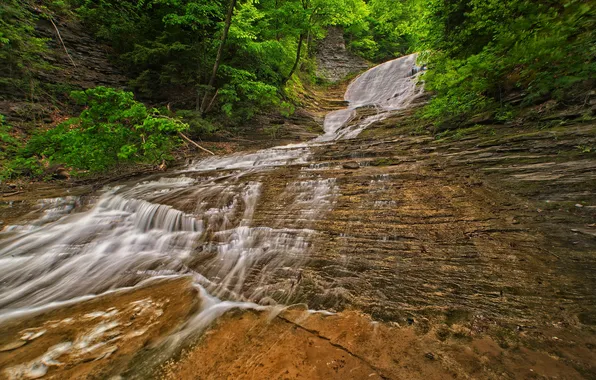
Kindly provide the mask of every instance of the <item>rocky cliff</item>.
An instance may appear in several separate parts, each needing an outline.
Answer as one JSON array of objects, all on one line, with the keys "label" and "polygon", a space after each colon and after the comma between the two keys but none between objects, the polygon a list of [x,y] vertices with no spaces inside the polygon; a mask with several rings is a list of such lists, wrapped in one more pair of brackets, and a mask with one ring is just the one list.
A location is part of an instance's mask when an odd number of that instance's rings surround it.
[{"label": "rocky cliff", "polygon": [[317,66],[316,76],[334,83],[346,78],[348,75],[357,73],[369,68],[369,63],[365,60],[353,54],[346,49],[345,41],[342,29],[337,27],[330,27],[326,36],[318,45],[316,58]]},{"label": "rocky cliff", "polygon": [[[109,62],[109,48],[98,42],[79,22],[54,20],[55,26],[48,20],[40,20],[36,26],[36,33],[38,37],[47,39],[48,52],[42,58],[54,68],[36,75],[36,83],[27,89],[0,89],[0,114],[4,114],[12,125],[24,127],[38,126],[42,123],[53,123],[53,115],[68,113],[68,108],[65,101],[72,90],[91,88],[99,85],[121,88],[125,86],[127,79]],[[60,37],[64,44],[60,43]]]}]

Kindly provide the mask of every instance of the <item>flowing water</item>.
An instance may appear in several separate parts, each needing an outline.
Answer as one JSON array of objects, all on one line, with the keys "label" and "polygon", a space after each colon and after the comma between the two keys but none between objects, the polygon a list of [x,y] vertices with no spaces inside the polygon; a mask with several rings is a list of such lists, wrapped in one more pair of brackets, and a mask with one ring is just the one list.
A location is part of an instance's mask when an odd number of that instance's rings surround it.
[{"label": "flowing water", "polygon": [[[161,277],[192,276],[202,298],[202,309],[188,324],[190,329],[197,329],[232,307],[258,307],[263,304],[291,302],[294,282],[300,275],[300,268],[308,259],[315,230],[314,222],[325,218],[325,214],[332,209],[340,190],[334,179],[320,177],[318,170],[326,169],[311,161],[311,148],[337,140],[356,137],[367,125],[405,107],[422,92],[413,73],[416,56],[410,55],[375,67],[354,80],[344,95],[350,107],[329,114],[325,120],[325,134],[308,143],[197,160],[182,170],[104,189],[99,196],[84,199],[72,197],[40,201],[41,218],[23,225],[7,226],[0,235],[0,319],[121,288],[135,286],[147,280]],[[263,187],[273,169],[283,166],[302,166],[299,177],[287,183],[278,195],[285,203],[264,216],[256,216],[259,203],[264,201]],[[358,108],[374,109],[374,114],[354,122]]]}]

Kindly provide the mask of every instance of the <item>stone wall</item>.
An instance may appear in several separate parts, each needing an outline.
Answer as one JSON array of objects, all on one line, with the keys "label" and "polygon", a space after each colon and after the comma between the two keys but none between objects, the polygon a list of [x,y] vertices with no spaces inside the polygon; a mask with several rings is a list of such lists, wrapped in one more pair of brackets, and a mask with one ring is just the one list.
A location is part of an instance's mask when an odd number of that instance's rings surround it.
[{"label": "stone wall", "polygon": [[330,27],[325,38],[318,44],[316,57],[317,65],[316,75],[320,78],[324,79],[330,82],[337,82],[347,77],[348,75],[360,72],[366,69],[370,66],[366,60],[353,54],[346,49],[345,41],[342,28],[337,27]]}]

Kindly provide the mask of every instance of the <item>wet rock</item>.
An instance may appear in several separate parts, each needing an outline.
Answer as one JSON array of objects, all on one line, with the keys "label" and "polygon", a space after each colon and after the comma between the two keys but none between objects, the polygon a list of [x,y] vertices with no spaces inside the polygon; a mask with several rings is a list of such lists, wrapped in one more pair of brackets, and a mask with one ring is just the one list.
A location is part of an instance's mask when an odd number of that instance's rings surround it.
[{"label": "wet rock", "polygon": [[117,351],[117,347],[115,346],[111,346],[102,351],[94,360],[96,361],[108,358],[109,357],[115,352]]},{"label": "wet rock", "polygon": [[62,180],[66,180],[70,179],[70,173],[64,169],[59,171],[54,174],[54,178]]},{"label": "wet rock", "polygon": [[269,297],[264,297],[259,301],[259,305],[266,306],[272,306],[277,305],[277,303],[273,298]]},{"label": "wet rock", "polygon": [[359,163],[353,161],[345,163],[342,165],[344,169],[355,170],[360,168],[360,167]]},{"label": "wet rock", "polygon": [[437,329],[436,334],[437,340],[444,341],[449,337],[451,333],[449,329],[445,326],[441,326]]},{"label": "wet rock", "polygon": [[470,123],[477,124],[489,124],[494,121],[494,112],[490,111],[489,112],[485,112],[474,116],[469,120]]},{"label": "wet rock", "polygon": [[332,27],[328,29],[327,36],[319,44],[316,58],[317,62],[317,67],[316,76],[332,82],[337,82],[343,79],[351,73],[357,73],[369,67],[368,63],[363,59],[349,52],[346,48],[345,41],[342,28],[337,27]]},{"label": "wet rock", "polygon": [[28,341],[20,340],[5,345],[0,347],[0,352],[5,352],[14,350],[23,346],[28,343],[26,342]]},{"label": "wet rock", "polygon": [[27,341],[32,341],[40,337],[46,333],[46,330],[41,330],[37,331],[31,331],[25,332],[21,338],[22,340]]},{"label": "wet rock", "polygon": [[511,216],[507,218],[508,223],[515,225],[519,224],[520,223],[515,217]]},{"label": "wet rock", "polygon": [[270,120],[270,124],[273,125],[281,125],[285,124],[285,120],[282,118],[276,118],[278,119],[274,119]]},{"label": "wet rock", "polygon": [[60,180],[66,180],[70,179],[70,174],[68,170],[63,166],[61,165],[57,165],[59,166],[52,166],[48,168],[46,172],[47,174],[52,176],[52,178]]}]

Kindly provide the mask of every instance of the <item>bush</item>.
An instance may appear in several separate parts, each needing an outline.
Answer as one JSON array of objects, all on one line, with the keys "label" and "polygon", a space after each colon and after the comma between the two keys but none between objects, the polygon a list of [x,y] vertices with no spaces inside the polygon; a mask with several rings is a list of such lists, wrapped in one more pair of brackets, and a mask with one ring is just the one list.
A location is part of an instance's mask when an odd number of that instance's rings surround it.
[{"label": "bush", "polygon": [[176,119],[160,115],[156,109],[149,110],[145,105],[134,100],[132,93],[104,87],[72,92],[71,96],[80,105],[85,107],[79,116],[62,123],[53,129],[34,135],[18,153],[14,163],[18,160],[30,160],[35,157],[46,160],[46,165],[62,164],[77,170],[86,170],[90,172],[104,171],[120,163],[126,162],[153,163],[171,158],[171,151],[181,142],[177,134],[188,129],[188,125]]},{"label": "bush", "polygon": [[37,159],[33,157],[26,158],[17,156],[23,147],[22,141],[13,135],[13,128],[6,123],[4,116],[0,114],[0,162],[2,169],[0,173],[0,180],[4,180],[20,176],[38,176],[43,173],[43,169]]},{"label": "bush", "polygon": [[216,124],[210,120],[203,117],[200,112],[193,110],[176,110],[176,115],[189,125],[189,132],[192,136],[207,137],[212,136],[218,132],[220,127]]},{"label": "bush", "polygon": [[525,105],[541,102],[550,99],[562,101],[575,101],[585,98],[585,92],[593,86],[596,75],[596,51],[594,43],[596,37],[595,4],[574,0],[564,2],[555,0],[544,2],[518,0],[505,2],[493,0],[461,0],[451,1],[441,0],[433,3],[428,19],[430,37],[423,47],[432,51],[429,61],[429,70],[425,77],[428,89],[434,91],[436,96],[425,111],[425,116],[439,121],[466,117],[489,108],[498,109],[498,115],[512,116],[505,99],[507,94],[513,92],[523,93]]}]

